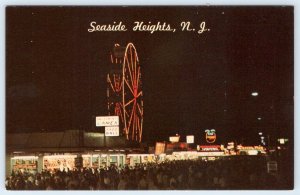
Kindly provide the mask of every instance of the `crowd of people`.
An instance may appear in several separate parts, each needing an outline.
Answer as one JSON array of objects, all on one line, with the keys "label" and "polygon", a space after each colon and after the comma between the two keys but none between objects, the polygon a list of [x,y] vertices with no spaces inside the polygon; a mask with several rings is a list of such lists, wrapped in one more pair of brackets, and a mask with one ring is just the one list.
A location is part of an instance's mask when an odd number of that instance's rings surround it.
[{"label": "crowd of people", "polygon": [[268,174],[265,157],[247,158],[233,158],[219,159],[214,161],[196,160],[182,160],[159,163],[155,163],[139,164],[134,167],[126,166],[112,166],[100,169],[85,168],[78,170],[59,171],[61,170],[50,171],[44,170],[39,173],[30,173],[27,171],[17,171],[12,173],[11,176],[7,177],[5,182],[7,190],[190,190],[213,189],[271,189],[275,186],[280,186],[281,178],[277,175]]}]

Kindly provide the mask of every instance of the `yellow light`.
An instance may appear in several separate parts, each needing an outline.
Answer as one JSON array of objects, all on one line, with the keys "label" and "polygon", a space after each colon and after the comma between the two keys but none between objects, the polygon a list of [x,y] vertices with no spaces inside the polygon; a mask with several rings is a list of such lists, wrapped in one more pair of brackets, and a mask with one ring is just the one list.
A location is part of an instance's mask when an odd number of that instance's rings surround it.
[{"label": "yellow light", "polygon": [[36,156],[15,156],[10,159],[38,159],[38,157]]},{"label": "yellow light", "polygon": [[282,137],[280,140],[279,138],[279,143],[282,144],[286,143],[285,142],[285,141]]},{"label": "yellow light", "polygon": [[256,150],[249,150],[248,153],[250,155],[257,155],[258,153],[258,151]]},{"label": "yellow light", "polygon": [[78,156],[76,155],[53,155],[51,156],[44,156],[44,158],[50,158],[48,159],[55,158],[75,158]]}]

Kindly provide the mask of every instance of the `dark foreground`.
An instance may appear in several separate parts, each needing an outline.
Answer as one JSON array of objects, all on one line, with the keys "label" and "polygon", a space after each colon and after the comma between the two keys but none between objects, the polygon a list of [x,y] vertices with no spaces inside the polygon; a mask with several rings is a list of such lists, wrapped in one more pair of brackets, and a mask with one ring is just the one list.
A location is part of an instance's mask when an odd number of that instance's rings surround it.
[{"label": "dark foreground", "polygon": [[159,164],[147,164],[139,165],[133,168],[128,166],[122,167],[109,167],[108,170],[84,169],[80,171],[70,171],[66,172],[56,171],[53,172],[45,171],[35,174],[31,174],[27,172],[20,172],[14,173],[6,179],[5,183],[8,190],[184,190],[188,189],[192,190],[213,189],[292,189],[292,175],[287,175],[284,170],[279,170],[277,174],[271,174],[267,173],[266,157],[262,156],[241,156],[239,157],[234,157],[213,161],[203,161],[199,160],[195,161],[188,160],[167,162]]}]

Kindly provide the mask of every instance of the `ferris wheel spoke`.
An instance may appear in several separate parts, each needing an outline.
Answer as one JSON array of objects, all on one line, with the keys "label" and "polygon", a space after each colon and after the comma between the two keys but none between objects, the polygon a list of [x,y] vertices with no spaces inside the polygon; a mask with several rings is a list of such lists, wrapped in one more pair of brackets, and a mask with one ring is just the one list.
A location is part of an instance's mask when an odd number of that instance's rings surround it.
[{"label": "ferris wheel spoke", "polygon": [[114,93],[115,91],[114,86],[113,86],[111,81],[109,75],[107,75],[107,80],[111,87],[113,91]]},{"label": "ferris wheel spoke", "polygon": [[131,72],[132,72],[129,61],[128,62],[128,58],[126,54],[126,60],[128,68],[129,75],[130,75],[132,87],[133,85],[133,79],[134,79]]},{"label": "ferris wheel spoke", "polygon": [[120,112],[121,121],[122,121],[123,123],[124,119],[122,112]]},{"label": "ferris wheel spoke", "polygon": [[132,51],[132,47],[129,48],[129,49],[131,64],[130,62],[131,66],[131,69],[134,74],[133,75],[133,83],[134,85],[136,80],[135,75],[136,77],[135,73],[133,61]]},{"label": "ferris wheel spoke", "polygon": [[132,125],[130,127],[132,128],[129,129],[131,134],[131,138],[133,141],[134,135],[134,126],[135,118],[134,113],[134,109],[132,110],[133,116]]},{"label": "ferris wheel spoke", "polygon": [[133,99],[126,103],[124,106],[125,107],[132,103],[135,99],[134,97]]},{"label": "ferris wheel spoke", "polygon": [[138,121],[139,131],[138,136],[138,140],[140,143],[142,133],[141,124],[141,120]]},{"label": "ferris wheel spoke", "polygon": [[120,92],[122,87],[123,86],[119,83],[121,83],[120,80],[120,75],[118,75],[114,74],[113,77],[114,82],[115,86],[115,90],[116,92]]},{"label": "ferris wheel spoke", "polygon": [[139,104],[137,102],[137,107],[141,116],[143,116],[143,113],[141,108]]},{"label": "ferris wheel spoke", "polygon": [[124,118],[127,116],[128,118],[129,116],[129,115],[125,108],[123,107],[125,113]]},{"label": "ferris wheel spoke", "polygon": [[143,125],[142,127],[143,121],[143,119],[141,119],[140,126],[141,131],[140,136],[140,142],[141,142],[143,130]]},{"label": "ferris wheel spoke", "polygon": [[138,90],[139,84],[139,79],[140,81],[139,77],[140,71],[140,67],[138,68],[137,81],[136,86]]},{"label": "ferris wheel spoke", "polygon": [[135,130],[135,120],[136,118],[134,113],[133,123],[132,128],[132,140],[134,140]]},{"label": "ferris wheel spoke", "polygon": [[124,79],[128,87],[133,95],[134,95],[134,93],[128,82],[126,78]]},{"label": "ferris wheel spoke", "polygon": [[139,143],[141,141],[142,131],[141,123],[142,122],[138,121],[139,131]]},{"label": "ferris wheel spoke", "polygon": [[[116,114],[120,116],[122,123],[124,121],[124,117],[122,111],[121,112],[122,106],[122,104],[120,103],[116,104],[118,105],[118,109],[117,113],[118,113],[120,114]],[[115,111],[115,113],[116,113],[116,112]]]},{"label": "ferris wheel spoke", "polygon": [[133,117],[133,113],[134,113],[132,109],[130,119],[128,125],[127,129],[128,128],[129,131]]},{"label": "ferris wheel spoke", "polygon": [[112,63],[114,63],[112,54],[110,54],[111,62]]},{"label": "ferris wheel spoke", "polygon": [[137,128],[138,132],[137,130],[139,136],[140,132],[140,127],[139,120],[137,120]]},{"label": "ferris wheel spoke", "polygon": [[134,74],[135,76],[134,75],[135,79],[135,85],[137,86],[138,81],[138,77],[136,67],[136,56],[134,53],[134,62],[133,60],[134,64],[133,63],[134,67]]},{"label": "ferris wheel spoke", "polygon": [[137,136],[136,138],[137,134],[137,121],[138,121],[136,113],[135,114],[135,119],[133,131],[134,133],[134,138],[136,141]]},{"label": "ferris wheel spoke", "polygon": [[134,55],[137,62],[139,62],[139,57],[138,57],[136,52],[135,51],[135,55]]},{"label": "ferris wheel spoke", "polygon": [[142,95],[142,91],[140,91],[136,97],[137,98]]},{"label": "ferris wheel spoke", "polygon": [[136,142],[138,139],[137,139],[139,128],[138,130],[138,125],[139,117],[137,116],[136,109],[135,110],[136,121],[135,124],[135,138]]}]

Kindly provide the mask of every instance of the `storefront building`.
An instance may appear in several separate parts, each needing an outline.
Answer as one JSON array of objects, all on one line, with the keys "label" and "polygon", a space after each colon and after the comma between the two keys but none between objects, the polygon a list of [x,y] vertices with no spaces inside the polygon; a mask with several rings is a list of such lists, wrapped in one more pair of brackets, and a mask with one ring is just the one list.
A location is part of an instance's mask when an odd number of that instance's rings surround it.
[{"label": "storefront building", "polygon": [[44,133],[32,133],[28,134],[24,133],[14,134],[8,134],[6,138],[7,145],[6,156],[6,175],[8,175],[14,170],[27,170],[32,172],[41,171],[44,169],[51,170],[57,169],[64,170],[73,170],[76,166],[76,158],[80,156],[82,159],[82,167],[89,168],[104,168],[112,165],[119,166],[123,166],[126,162],[126,154],[135,152],[142,153],[142,149],[138,147],[132,147],[126,140],[121,137],[108,137],[104,138],[104,133],[84,132],[76,130],[69,130],[71,131]]}]

